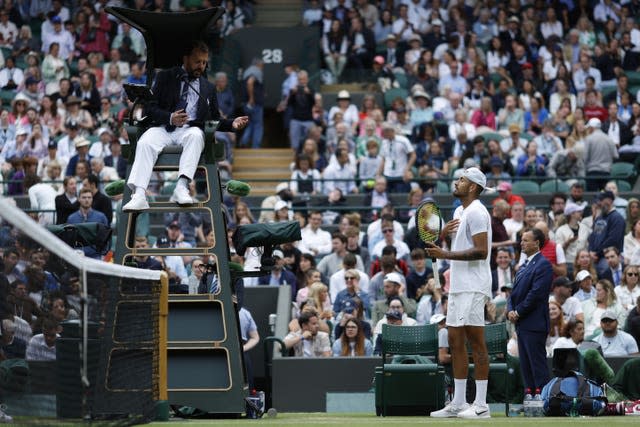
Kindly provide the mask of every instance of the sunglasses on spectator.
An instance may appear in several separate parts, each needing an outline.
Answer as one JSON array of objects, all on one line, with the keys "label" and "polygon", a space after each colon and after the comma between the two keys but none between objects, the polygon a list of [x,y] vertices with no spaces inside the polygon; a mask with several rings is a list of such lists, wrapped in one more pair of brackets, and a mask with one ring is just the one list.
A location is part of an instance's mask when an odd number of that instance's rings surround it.
[{"label": "sunglasses on spectator", "polygon": [[351,326],[346,326],[345,329],[358,329],[358,327],[354,325],[349,325]]},{"label": "sunglasses on spectator", "polygon": [[385,233],[392,233],[393,231],[393,229],[383,229],[382,232]]},{"label": "sunglasses on spectator", "polygon": [[610,319],[606,318],[607,319],[601,319],[601,322],[604,323],[610,323],[618,321],[614,319]]},{"label": "sunglasses on spectator", "polygon": [[356,279],[356,277],[354,276],[345,276],[345,280],[349,280]]},{"label": "sunglasses on spectator", "polygon": [[632,276],[638,276],[638,273],[631,272],[627,272],[629,273],[626,273],[626,275],[631,277]]}]

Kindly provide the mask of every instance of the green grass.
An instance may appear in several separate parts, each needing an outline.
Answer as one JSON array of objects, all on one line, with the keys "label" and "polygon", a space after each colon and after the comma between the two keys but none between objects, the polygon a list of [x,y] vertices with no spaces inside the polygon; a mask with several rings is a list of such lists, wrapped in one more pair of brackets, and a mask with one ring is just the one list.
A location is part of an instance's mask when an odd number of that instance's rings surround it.
[{"label": "green grass", "polygon": [[607,427],[614,425],[639,425],[640,417],[605,417],[555,418],[506,418],[503,414],[495,415],[489,420],[461,420],[455,419],[435,420],[428,417],[377,417],[371,414],[336,414],[314,413],[286,413],[279,414],[274,418],[265,417],[260,420],[245,419],[231,420],[187,420],[173,419],[168,423],[158,422],[151,424],[156,427],[172,427],[178,425],[183,425],[191,427],[208,426],[247,426],[251,425],[308,426],[346,425],[351,426],[380,425],[385,427],[418,425],[441,426],[476,426],[484,424],[494,427],[507,426],[520,426],[551,427],[567,425],[602,425],[606,423]]}]

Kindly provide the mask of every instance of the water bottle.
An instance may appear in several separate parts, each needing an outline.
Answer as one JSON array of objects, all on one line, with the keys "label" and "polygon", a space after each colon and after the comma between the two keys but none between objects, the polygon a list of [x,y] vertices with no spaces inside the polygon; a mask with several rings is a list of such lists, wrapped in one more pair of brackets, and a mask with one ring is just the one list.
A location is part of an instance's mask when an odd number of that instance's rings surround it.
[{"label": "water bottle", "polygon": [[543,417],[544,415],[543,401],[542,400],[540,390],[539,388],[536,388],[532,403],[533,413],[533,417]]},{"label": "water bottle", "polygon": [[532,396],[531,394],[532,392],[530,388],[526,388],[525,390],[525,394],[523,402],[524,414],[525,417],[531,417],[533,416],[532,411]]},{"label": "water bottle", "polygon": [[579,407],[578,398],[573,398],[573,400],[570,411],[570,417],[578,417],[579,415]]}]

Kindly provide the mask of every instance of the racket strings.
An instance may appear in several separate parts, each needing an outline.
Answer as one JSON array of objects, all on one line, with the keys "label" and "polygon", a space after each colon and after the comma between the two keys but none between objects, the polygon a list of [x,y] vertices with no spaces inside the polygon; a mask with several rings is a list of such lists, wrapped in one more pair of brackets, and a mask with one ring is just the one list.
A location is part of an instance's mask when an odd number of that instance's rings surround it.
[{"label": "racket strings", "polygon": [[432,204],[427,204],[418,209],[417,214],[417,224],[419,237],[424,241],[434,242],[438,239],[441,229],[441,221],[438,207]]}]

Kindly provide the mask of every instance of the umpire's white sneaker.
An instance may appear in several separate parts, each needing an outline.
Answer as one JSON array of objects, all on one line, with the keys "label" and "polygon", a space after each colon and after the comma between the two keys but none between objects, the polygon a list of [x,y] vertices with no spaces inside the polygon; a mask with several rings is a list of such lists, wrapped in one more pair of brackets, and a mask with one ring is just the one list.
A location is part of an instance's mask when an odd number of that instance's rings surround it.
[{"label": "umpire's white sneaker", "polygon": [[180,205],[191,205],[196,203],[195,199],[191,197],[187,188],[180,185],[177,185],[170,199],[171,202],[174,202]]},{"label": "umpire's white sneaker", "polygon": [[123,212],[139,211],[149,209],[149,205],[146,196],[142,195],[134,194],[129,202],[122,207]]},{"label": "umpire's white sneaker", "polygon": [[481,406],[474,404],[467,409],[458,413],[457,417],[467,419],[476,419],[491,418],[489,406]]},{"label": "umpire's white sneaker", "polygon": [[470,408],[469,404],[465,403],[462,405],[455,405],[451,403],[444,408],[440,410],[431,412],[429,417],[440,418],[454,418],[458,417],[458,414]]}]

